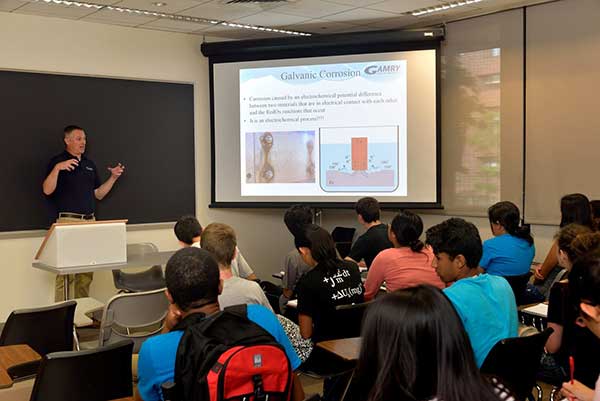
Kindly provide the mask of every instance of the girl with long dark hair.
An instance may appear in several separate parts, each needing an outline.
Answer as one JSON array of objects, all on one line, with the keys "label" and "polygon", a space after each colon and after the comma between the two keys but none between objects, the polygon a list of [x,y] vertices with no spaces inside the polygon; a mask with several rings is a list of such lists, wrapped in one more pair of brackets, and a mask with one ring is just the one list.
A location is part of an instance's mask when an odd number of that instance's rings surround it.
[{"label": "girl with long dark hair", "polygon": [[[560,227],[562,228],[570,224],[577,224],[586,226],[593,230],[593,222],[589,200],[585,195],[578,193],[566,195],[562,197],[560,206],[561,212],[561,216]],[[542,264],[536,267],[535,272],[535,277],[541,293],[548,297],[551,283],[556,275],[561,269],[558,265],[558,249],[555,241]]]},{"label": "girl with long dark hair", "polygon": [[364,401],[428,401],[432,400],[455,401],[471,400],[486,401],[496,401],[500,399],[491,384],[482,377],[476,364],[470,343],[459,317],[450,302],[440,290],[430,286],[418,286],[413,288],[397,291],[380,298],[370,305],[363,324],[362,343],[355,382],[356,387],[352,399]]},{"label": "girl with long dark hair", "polygon": [[422,219],[415,213],[408,211],[401,211],[394,218],[388,230],[388,236],[394,247],[381,251],[374,259],[369,270],[365,286],[365,300],[374,299],[384,281],[389,292],[422,284],[429,284],[439,288],[445,288],[444,284],[439,277],[432,266],[434,256],[432,250],[423,243],[420,239],[423,229]]},{"label": "girl with long dark hair", "polygon": [[344,322],[336,321],[335,306],[364,302],[364,291],[358,266],[354,262],[338,259],[335,244],[330,234],[325,230],[317,225],[312,224],[307,227],[303,235],[295,237],[295,243],[305,263],[312,267],[310,271],[304,274],[297,285],[299,323],[301,335],[305,338],[311,338],[315,343],[324,340],[344,337]]},{"label": "girl with long dark hair", "polygon": [[529,225],[520,225],[520,212],[516,205],[508,201],[502,201],[491,206],[488,210],[488,216],[493,237],[483,242],[483,254],[479,265],[488,273],[500,276],[520,276],[528,273],[535,254],[534,241],[530,233]]}]

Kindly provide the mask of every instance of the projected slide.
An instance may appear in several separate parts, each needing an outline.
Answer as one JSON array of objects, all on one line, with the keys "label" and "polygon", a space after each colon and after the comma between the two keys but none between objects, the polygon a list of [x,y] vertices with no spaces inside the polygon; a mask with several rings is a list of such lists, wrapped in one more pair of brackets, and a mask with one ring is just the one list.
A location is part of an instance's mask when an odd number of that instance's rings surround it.
[{"label": "projected slide", "polygon": [[384,61],[239,69],[240,89],[240,152],[241,196],[354,196],[369,195],[406,196],[407,189],[406,124],[407,60]]},{"label": "projected slide", "polygon": [[398,127],[361,127],[359,128],[325,128],[320,130],[320,147],[321,161],[320,165],[321,187],[325,192],[393,192],[398,187]]}]

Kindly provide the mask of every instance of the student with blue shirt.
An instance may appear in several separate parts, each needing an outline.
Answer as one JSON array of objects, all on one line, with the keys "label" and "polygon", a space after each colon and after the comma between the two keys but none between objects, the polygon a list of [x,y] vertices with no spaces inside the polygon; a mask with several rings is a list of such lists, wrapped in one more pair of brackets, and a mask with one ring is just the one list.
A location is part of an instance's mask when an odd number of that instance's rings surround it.
[{"label": "student with blue shirt", "polygon": [[[173,381],[177,349],[183,334],[182,330],[170,331],[182,320],[193,313],[204,313],[207,317],[220,311],[218,297],[222,290],[223,284],[219,277],[218,264],[207,250],[192,247],[182,249],[173,255],[167,263],[165,276],[167,288],[166,295],[171,304],[165,322],[164,334],[152,337],[144,342],[139,353],[138,372],[138,391],[137,398],[146,401],[157,401],[162,399],[161,384],[168,381]],[[248,318],[266,330],[283,346],[290,361],[292,369],[296,370],[301,363],[277,318],[271,311],[260,305],[247,305]],[[292,401],[302,400],[304,396],[301,384],[296,374],[293,376]]]},{"label": "student with blue shirt", "polygon": [[445,295],[449,298],[461,319],[468,335],[474,352],[477,365],[481,366],[493,346],[500,340],[511,337],[517,337],[518,320],[515,299],[511,288],[504,278],[480,272],[478,267],[482,252],[482,246],[478,230],[473,224],[458,218],[452,218],[426,230],[426,241],[432,248],[435,256],[432,263],[443,282],[453,284],[444,290]]},{"label": "student with blue shirt", "polygon": [[488,210],[490,225],[494,237],[483,242],[483,254],[479,264],[487,273],[499,276],[518,276],[527,274],[530,270],[535,253],[534,241],[530,233],[529,225],[520,225],[520,213],[518,207],[511,202],[503,201],[491,206]]}]

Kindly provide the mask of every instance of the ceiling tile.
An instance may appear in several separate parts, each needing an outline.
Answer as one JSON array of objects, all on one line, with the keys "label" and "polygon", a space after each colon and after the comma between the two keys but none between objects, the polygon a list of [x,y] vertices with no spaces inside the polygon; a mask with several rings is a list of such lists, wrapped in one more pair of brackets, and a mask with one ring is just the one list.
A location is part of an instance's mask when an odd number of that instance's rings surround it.
[{"label": "ceiling tile", "polygon": [[117,25],[130,26],[137,26],[156,20],[157,17],[140,15],[133,13],[115,11],[111,10],[103,9],[83,19],[84,21],[105,23]]},{"label": "ceiling tile", "polygon": [[400,14],[417,9],[438,5],[443,2],[435,0],[387,0],[380,3],[375,4],[368,7],[369,8],[377,10]]},{"label": "ceiling tile", "polygon": [[303,23],[290,26],[286,26],[286,30],[287,29],[311,33],[318,34],[326,34],[346,32],[353,31],[361,28],[357,26],[352,24],[340,22],[334,22],[321,19],[313,19]]},{"label": "ceiling tile", "polygon": [[231,39],[243,40],[250,39],[258,39],[274,37],[286,37],[290,35],[280,33],[268,32],[257,31],[244,29],[237,29],[229,27],[218,25],[220,26],[215,26],[201,32],[195,32],[200,34]]},{"label": "ceiling tile", "polygon": [[189,32],[187,33],[195,32],[201,29],[206,27],[206,25],[192,22],[174,20],[162,18],[139,26],[138,27],[142,28],[162,30],[177,32]]},{"label": "ceiling tile", "polygon": [[396,14],[388,13],[381,11],[362,8],[359,8],[348,11],[323,17],[323,19],[340,22],[344,22],[351,23],[355,25],[364,25],[376,22],[382,19],[392,18],[397,16]]},{"label": "ceiling tile", "polygon": [[[184,10],[191,8],[200,4],[198,1],[192,0],[124,0],[115,4],[116,6],[137,9],[167,13],[178,13]],[[159,1],[167,4],[164,6],[158,7],[153,4]]]},{"label": "ceiling tile", "polygon": [[375,29],[399,29],[416,23],[420,20],[416,17],[403,15],[398,17],[383,19],[374,22],[368,25],[369,26]]},{"label": "ceiling tile", "polygon": [[231,21],[268,10],[275,9],[277,5],[261,3],[237,3],[227,4],[222,0],[214,0],[207,3],[204,3],[192,8],[185,10],[184,14],[208,19]]},{"label": "ceiling tile", "polygon": [[334,3],[345,5],[348,5],[356,7],[364,7],[378,3],[380,3],[385,0],[325,0],[323,1]]},{"label": "ceiling tile", "polygon": [[283,14],[269,11],[259,13],[245,17],[235,20],[235,22],[246,24],[266,26],[270,27],[296,24],[311,19],[306,17],[287,14]]},{"label": "ceiling tile", "polygon": [[26,1],[14,0],[0,0],[0,11],[9,12],[10,12],[28,3]]},{"label": "ceiling tile", "polygon": [[68,6],[60,4],[40,2],[34,2],[26,4],[14,12],[24,14],[48,16],[70,19],[78,19],[94,13],[98,10],[94,8],[79,7],[74,5]]},{"label": "ceiling tile", "polygon": [[309,18],[321,18],[325,16],[350,10],[354,8],[353,6],[334,3],[321,0],[298,0],[297,2],[284,4],[276,8],[276,12],[281,13],[302,16]]}]

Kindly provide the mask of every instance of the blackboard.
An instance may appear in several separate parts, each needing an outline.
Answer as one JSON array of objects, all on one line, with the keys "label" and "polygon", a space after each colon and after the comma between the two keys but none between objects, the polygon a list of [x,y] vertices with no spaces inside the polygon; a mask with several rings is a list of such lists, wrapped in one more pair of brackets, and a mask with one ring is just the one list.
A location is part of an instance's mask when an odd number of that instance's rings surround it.
[{"label": "blackboard", "polygon": [[102,182],[109,177],[108,167],[120,162],[126,166],[126,170],[107,197],[97,203],[96,215],[100,219],[129,219],[129,223],[148,223],[176,221],[182,214],[195,214],[194,133],[193,85],[186,84],[5,71],[0,71],[0,141],[2,173],[0,177],[0,232],[46,228],[51,224],[48,202],[41,189],[49,159],[64,150],[63,127],[72,124],[80,126],[85,130],[87,138],[86,156],[96,163]]}]

